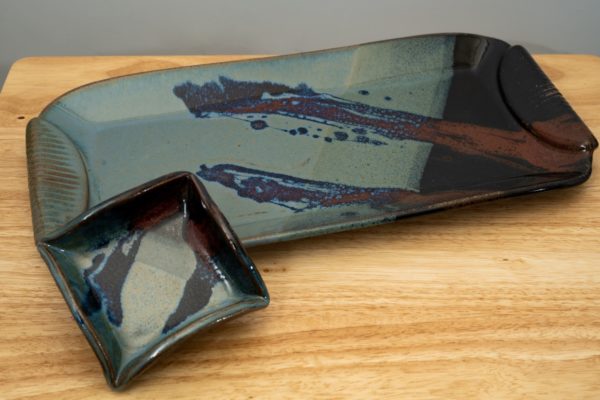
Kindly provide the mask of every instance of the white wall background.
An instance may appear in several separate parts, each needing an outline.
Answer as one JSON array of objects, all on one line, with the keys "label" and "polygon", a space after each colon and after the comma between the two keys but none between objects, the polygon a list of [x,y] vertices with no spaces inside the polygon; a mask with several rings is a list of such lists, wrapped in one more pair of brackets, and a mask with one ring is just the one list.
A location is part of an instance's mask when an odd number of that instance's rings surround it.
[{"label": "white wall background", "polygon": [[334,47],[389,38],[437,32],[472,32],[500,38],[515,44],[522,44],[532,52],[591,53],[600,54],[600,0],[335,0],[31,0],[0,0],[0,85],[12,63],[22,57],[37,55],[110,55],[133,54],[242,54],[261,53],[278,54]]}]

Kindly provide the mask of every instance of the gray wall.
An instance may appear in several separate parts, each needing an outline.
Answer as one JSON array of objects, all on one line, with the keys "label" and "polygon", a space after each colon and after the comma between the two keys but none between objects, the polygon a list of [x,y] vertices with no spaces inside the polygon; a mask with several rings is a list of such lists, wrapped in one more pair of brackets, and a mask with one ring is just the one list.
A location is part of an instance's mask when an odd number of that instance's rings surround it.
[{"label": "gray wall", "polygon": [[600,53],[600,0],[384,0],[195,0],[0,0],[0,84],[13,61],[23,57],[37,55],[183,54],[286,53],[333,47],[395,37],[437,32],[472,32],[500,38],[510,42],[522,44],[532,52]]}]

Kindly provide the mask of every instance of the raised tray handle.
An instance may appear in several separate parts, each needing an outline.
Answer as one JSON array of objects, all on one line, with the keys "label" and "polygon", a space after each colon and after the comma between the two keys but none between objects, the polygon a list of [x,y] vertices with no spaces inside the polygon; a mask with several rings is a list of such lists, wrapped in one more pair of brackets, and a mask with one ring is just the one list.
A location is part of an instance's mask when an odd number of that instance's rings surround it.
[{"label": "raised tray handle", "polygon": [[88,205],[88,180],[86,170],[78,150],[65,134],[52,124],[34,117],[29,123],[26,132],[26,147],[28,163],[28,177],[31,207],[35,238],[38,242],[86,210]]},{"label": "raised tray handle", "polygon": [[504,55],[499,68],[499,76],[500,86],[507,104],[520,123],[538,138],[555,147],[573,151],[590,151],[597,147],[598,143],[591,132],[536,63],[528,52],[522,46],[512,46]]}]

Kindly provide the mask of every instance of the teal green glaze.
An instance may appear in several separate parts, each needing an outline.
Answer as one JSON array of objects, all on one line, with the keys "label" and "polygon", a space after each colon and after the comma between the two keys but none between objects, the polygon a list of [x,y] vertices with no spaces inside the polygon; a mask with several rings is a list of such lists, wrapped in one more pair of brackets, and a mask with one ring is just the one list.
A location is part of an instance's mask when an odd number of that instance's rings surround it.
[{"label": "teal green glaze", "polygon": [[[399,188],[416,191],[431,145],[413,140],[389,141],[386,146],[369,146],[349,141],[332,145],[322,140],[281,134],[280,129],[290,129],[303,124],[282,116],[271,116],[268,128],[256,134],[245,122],[230,118],[197,119],[192,117],[184,103],[172,94],[174,86],[187,81],[201,84],[226,76],[232,79],[259,81],[267,80],[293,86],[303,83],[316,90],[352,101],[365,101],[359,91],[368,87],[370,105],[408,111],[432,117],[441,117],[452,73],[453,36],[434,36],[383,42],[337,50],[271,59],[168,70],[110,80],[81,88],[60,98],[46,109],[40,117],[64,133],[81,152],[89,182],[89,207],[141,183],[175,170],[196,171],[201,164],[233,164],[250,167],[259,166],[262,170],[353,186]],[[308,209],[300,215],[289,209],[270,203],[260,203],[238,196],[235,192],[217,183],[204,181],[206,187],[244,242],[270,241],[281,233],[318,226],[343,224],[349,212],[359,219],[378,214],[367,205],[359,204],[338,207],[334,210]],[[321,129],[318,134],[323,137],[332,136],[337,128],[313,123]],[[391,99],[384,99],[390,93],[395,93]]]}]

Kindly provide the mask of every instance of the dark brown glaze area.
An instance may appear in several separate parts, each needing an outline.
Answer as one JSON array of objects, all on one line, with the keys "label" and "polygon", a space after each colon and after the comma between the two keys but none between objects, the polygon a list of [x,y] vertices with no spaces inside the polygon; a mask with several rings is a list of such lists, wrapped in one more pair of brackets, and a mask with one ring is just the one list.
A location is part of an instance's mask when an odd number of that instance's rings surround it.
[{"label": "dark brown glaze area", "polygon": [[[557,117],[546,120],[534,121],[529,125],[530,130],[537,136],[542,138],[552,145],[573,151],[592,151],[598,147],[597,141],[589,129],[579,118],[576,114],[566,113]],[[559,134],[562,132],[567,134]]]},{"label": "dark brown glaze area", "polygon": [[417,133],[419,139],[431,142],[439,146],[448,148],[461,155],[485,157],[491,161],[522,173],[557,172],[568,171],[582,159],[589,156],[583,151],[574,152],[554,147],[540,140],[530,132],[524,129],[510,131],[464,123],[451,122],[440,120],[432,120],[422,126]]},{"label": "dark brown glaze area", "polygon": [[213,209],[211,205],[202,198],[202,194],[198,191],[194,183],[188,179],[186,190],[187,213],[186,218],[184,238],[200,259],[209,259],[214,257],[222,251],[224,242],[227,240],[224,233],[213,215],[217,210]]},{"label": "dark brown glaze area", "polygon": [[216,259],[220,253],[224,252],[227,247],[223,233],[208,211],[203,207],[203,203],[192,183],[188,180],[186,183],[185,196],[183,200],[186,204],[185,211],[183,216],[182,233],[183,241],[193,250],[196,260],[196,267],[192,275],[186,283],[182,297],[177,307],[167,320],[163,329],[163,334],[168,332],[182,323],[190,316],[203,309],[208,303],[212,295],[212,286],[224,278],[217,273],[218,263]]},{"label": "dark brown glaze area", "polygon": [[62,232],[54,238],[45,239],[46,243],[59,248],[76,249],[83,252],[94,251],[105,246],[113,240],[119,240],[136,232],[144,231],[158,222],[178,213],[182,207],[178,196],[182,191],[181,183],[171,179],[163,183],[157,184],[150,191],[146,186],[143,190],[137,189],[121,194],[98,205],[77,219],[77,223],[72,223]]},{"label": "dark brown glaze area", "polygon": [[535,186],[545,182],[582,181],[590,174],[592,157],[588,151],[597,147],[595,138],[526,51],[520,46],[512,47],[498,40],[467,35],[458,35],[455,44],[455,70],[442,120],[427,121],[417,134],[420,138],[437,137],[421,180],[422,192],[427,193],[471,187],[484,187],[505,191],[521,186]]},{"label": "dark brown glaze area", "polygon": [[[260,120],[247,121],[256,130],[266,129],[268,115],[278,115],[301,121],[311,121],[326,125],[344,128],[346,132],[339,132],[339,140],[349,140],[348,132],[358,133],[365,143],[384,145],[393,140],[411,139],[432,144],[432,149],[421,179],[419,193],[390,188],[364,188],[301,178],[234,164],[200,165],[197,175],[208,181],[217,182],[236,191],[237,195],[261,203],[269,202],[299,212],[309,209],[354,204],[368,204],[371,208],[399,211],[432,205],[430,199],[459,200],[461,196],[486,195],[496,192],[525,192],[529,188],[539,190],[542,183],[557,187],[561,183],[583,181],[590,173],[590,154],[585,151],[587,144],[571,147],[559,146],[533,131],[565,129],[561,134],[569,135],[570,130],[587,129],[573,114],[565,114],[565,107],[548,109],[543,116],[532,115],[536,120],[528,126],[516,117],[501,91],[498,76],[508,45],[498,40],[459,34],[456,39],[455,54],[455,70],[443,120],[348,100],[317,91],[302,83],[294,87],[268,82],[237,81],[226,77],[219,77],[219,83],[209,82],[199,85],[189,82],[176,86],[174,92],[197,118],[232,117],[243,120],[260,114]],[[284,131],[295,136],[305,134],[307,129]],[[590,141],[587,135],[569,139],[574,142],[584,139]],[[539,90],[547,92],[549,82]],[[366,101],[370,92],[363,90]]]},{"label": "dark brown glaze area", "polygon": [[[365,103],[348,100],[317,91],[302,82],[295,87],[270,82],[238,81],[221,76],[218,83],[210,82],[199,85],[189,82],[176,86],[174,92],[197,118],[234,117],[241,120],[259,115],[261,119],[248,121],[253,129],[262,130],[269,126],[267,121],[269,114],[344,128],[333,137],[324,139],[330,143],[351,139],[347,133],[360,132],[357,142],[384,145],[391,140],[410,139],[434,144],[420,183],[420,197],[442,192],[478,191],[485,193],[537,186],[549,182],[582,180],[590,174],[590,154],[584,151],[595,147],[595,141],[586,128],[527,54],[499,40],[471,35],[455,35],[454,72],[442,119],[431,118],[402,111],[383,108],[368,104],[368,91],[364,89]],[[330,182],[300,179],[293,176],[280,176],[275,173],[232,164],[202,165],[197,174],[204,179],[220,183],[235,190],[240,197],[250,198],[260,203],[271,202],[298,212],[306,209],[368,202],[374,208],[386,207],[394,203],[411,208],[415,196],[409,192],[384,188],[367,189],[340,185]],[[286,132],[292,135],[305,135],[307,130],[293,129]],[[529,120],[520,119],[514,107],[528,114]],[[527,99],[522,105],[510,100]],[[512,87],[522,91],[513,93]]]},{"label": "dark brown glaze area", "polygon": [[146,230],[163,220],[182,211],[182,197],[185,192],[185,180],[178,179],[176,180],[168,181],[158,186],[153,190],[144,192],[140,195],[132,199],[132,201],[123,203],[121,207],[118,211],[119,216],[125,219],[129,220],[129,230]]},{"label": "dark brown glaze area", "polygon": [[454,66],[453,75],[442,119],[446,121],[464,123],[510,131],[515,131],[521,128],[517,121],[515,121],[505,103],[500,92],[498,80],[498,68],[505,51],[509,48],[508,44],[499,40],[484,37],[469,35],[457,35],[455,39],[454,52]]},{"label": "dark brown glaze area", "polygon": [[537,137],[553,146],[573,151],[587,151],[595,149],[598,144],[591,132],[524,48],[520,46],[514,46],[506,51],[500,65],[499,78],[506,102],[521,124],[529,130]]}]

